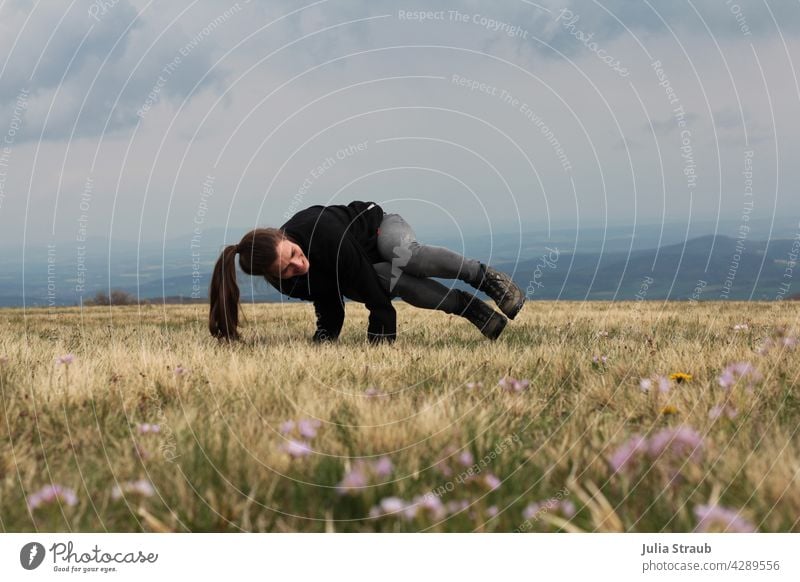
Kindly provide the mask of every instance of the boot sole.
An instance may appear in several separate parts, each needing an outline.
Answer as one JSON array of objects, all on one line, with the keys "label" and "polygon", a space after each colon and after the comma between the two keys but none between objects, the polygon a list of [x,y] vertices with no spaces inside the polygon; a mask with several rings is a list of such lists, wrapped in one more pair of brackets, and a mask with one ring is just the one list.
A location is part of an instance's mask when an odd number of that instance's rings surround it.
[{"label": "boot sole", "polygon": [[507,305],[499,306],[501,310],[508,318],[513,320],[516,316],[521,310],[524,305],[526,300],[523,295],[520,300],[509,308]]},{"label": "boot sole", "polygon": [[505,328],[507,324],[507,320],[505,318],[499,319],[495,318],[493,320],[499,322],[494,326],[491,320],[481,329],[481,333],[486,337],[491,340],[496,340],[501,334]]}]

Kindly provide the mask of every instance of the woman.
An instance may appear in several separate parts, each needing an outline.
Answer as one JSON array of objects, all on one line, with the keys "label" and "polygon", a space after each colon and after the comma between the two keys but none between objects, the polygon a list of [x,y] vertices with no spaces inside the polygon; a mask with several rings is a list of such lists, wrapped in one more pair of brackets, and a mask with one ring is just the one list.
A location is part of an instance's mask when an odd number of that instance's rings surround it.
[{"label": "woman", "polygon": [[213,336],[233,340],[238,339],[239,295],[234,260],[238,252],[240,268],[247,274],[263,277],[284,295],[313,301],[317,320],[312,340],[317,342],[337,340],[342,327],[345,313],[343,296],[365,304],[370,313],[367,337],[371,344],[396,339],[396,313],[390,299],[398,297],[417,307],[463,316],[479,328],[487,338],[497,339],[508,320],[474,295],[457,289],[451,289],[427,277],[458,278],[490,296],[508,318],[513,319],[525,303],[525,295],[509,277],[478,261],[467,259],[445,248],[420,244],[408,223],[398,214],[386,212],[375,202],[354,201],[347,205],[313,206],[298,212],[279,228],[258,228],[246,233],[238,244],[225,247],[214,268],[209,289],[210,306],[209,329]]}]

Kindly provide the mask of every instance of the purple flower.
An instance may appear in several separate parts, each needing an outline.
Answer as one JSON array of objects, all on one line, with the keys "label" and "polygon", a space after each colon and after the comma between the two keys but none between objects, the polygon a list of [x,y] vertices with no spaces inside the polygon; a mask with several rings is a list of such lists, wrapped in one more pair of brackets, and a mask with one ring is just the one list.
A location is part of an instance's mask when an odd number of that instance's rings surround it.
[{"label": "purple flower", "polygon": [[716,405],[710,409],[709,414],[709,419],[716,420],[722,416],[726,416],[730,419],[735,418],[738,414],[738,410],[734,407],[726,403],[722,405]]},{"label": "purple flower", "polygon": [[483,483],[490,491],[499,488],[501,484],[501,480],[497,476],[492,473],[486,473],[483,478]]},{"label": "purple flower", "polygon": [[694,460],[702,456],[703,438],[693,429],[686,426],[680,426],[675,428],[666,428],[656,433],[649,439],[648,446],[648,453],[651,458],[656,459],[666,452],[677,457],[687,457]]},{"label": "purple flower", "polygon": [[718,382],[721,387],[727,390],[731,388],[735,384],[736,380],[732,371],[726,369],[722,373],[718,378]]},{"label": "purple flower", "polygon": [[448,477],[452,476],[454,472],[453,463],[453,456],[457,454],[458,449],[455,445],[449,444],[444,450],[442,454],[443,456],[442,460],[438,461],[435,466],[442,475]]},{"label": "purple flower", "polygon": [[281,447],[291,458],[297,458],[309,455],[312,452],[308,443],[307,442],[290,439]]},{"label": "purple flower", "polygon": [[75,358],[74,354],[66,354],[56,358],[56,363],[62,365],[68,366],[74,362]]},{"label": "purple flower", "polygon": [[576,513],[574,504],[568,500],[561,500],[553,498],[548,500],[529,503],[522,512],[523,519],[527,521],[538,521],[541,514],[550,512],[555,513],[560,513],[563,517],[572,518]]},{"label": "purple flower", "polygon": [[377,518],[382,517],[388,514],[396,514],[402,512],[404,512],[407,505],[405,501],[397,497],[388,497],[382,499],[379,504],[372,507],[369,514],[373,518]]},{"label": "purple flower", "polygon": [[446,477],[451,477],[453,474],[453,470],[449,463],[447,459],[444,459],[435,464],[437,468],[442,475]]},{"label": "purple flower", "polygon": [[739,511],[729,508],[721,507],[717,505],[698,505],[693,508],[693,512],[698,521],[695,531],[702,532],[716,532],[749,533],[756,532],[755,526],[747,520],[741,516]]},{"label": "purple flower", "polygon": [[527,521],[532,519],[536,517],[539,512],[541,508],[541,503],[537,502],[530,503],[523,509],[522,514],[523,519]]},{"label": "purple flower", "polygon": [[617,473],[626,470],[632,470],[641,459],[647,457],[651,462],[663,458],[664,466],[677,472],[676,465],[678,461],[689,460],[695,462],[701,458],[703,451],[703,438],[693,429],[685,425],[673,428],[665,428],[648,438],[638,435],[633,437],[621,445],[610,457],[609,462],[613,472]]},{"label": "purple flower", "polygon": [[745,386],[747,390],[751,390],[755,384],[763,378],[760,373],[750,362],[737,362],[728,365],[722,372],[718,378],[719,385],[725,390],[729,390],[741,382]]},{"label": "purple flower", "polygon": [[460,453],[458,457],[458,461],[461,465],[465,467],[471,467],[474,463],[474,458],[471,452],[467,450],[465,450]]},{"label": "purple flower", "polygon": [[437,470],[444,476],[449,477],[461,471],[461,467],[471,467],[474,463],[474,458],[471,452],[466,449],[459,452],[459,447],[450,443],[443,451],[443,459],[436,463]]},{"label": "purple flower", "polygon": [[410,507],[415,507],[414,515],[421,511],[426,514],[432,519],[441,519],[445,517],[447,513],[446,509],[441,501],[438,497],[431,495],[423,495],[414,497]]},{"label": "purple flower", "polygon": [[179,377],[185,375],[188,371],[187,369],[180,365],[178,365],[173,370],[175,375]]},{"label": "purple flower", "polygon": [[112,498],[116,500],[120,499],[125,494],[136,494],[145,497],[151,497],[155,492],[155,490],[150,482],[145,479],[139,479],[141,480],[125,482],[120,485],[115,485],[112,491]]},{"label": "purple flower", "polygon": [[413,503],[407,503],[403,510],[403,518],[408,521],[415,519],[418,513],[418,506]]},{"label": "purple flower", "polygon": [[402,511],[405,507],[407,502],[397,497],[389,497],[381,500],[380,505],[383,510],[387,512],[393,512],[391,513]]},{"label": "purple flower", "polygon": [[499,380],[498,384],[505,390],[511,392],[520,392],[528,388],[531,382],[527,379],[516,379],[509,376],[505,376]]},{"label": "purple flower", "polygon": [[368,480],[366,475],[359,464],[344,475],[343,479],[337,486],[337,491],[341,494],[353,493],[367,486]]},{"label": "purple flower", "polygon": [[378,459],[370,463],[365,463],[363,459],[358,459],[353,463],[351,468],[344,476],[337,489],[340,494],[353,493],[358,493],[358,490],[364,488],[377,478],[384,478],[391,474],[393,467],[391,459],[387,456],[383,456]]},{"label": "purple flower", "polygon": [[364,395],[370,398],[381,398],[387,395],[374,386],[370,386],[364,391]]},{"label": "purple flower", "polygon": [[315,419],[311,419],[306,418],[298,420],[297,425],[298,431],[300,435],[309,439],[314,438],[317,434],[317,430],[321,425],[321,421]]},{"label": "purple flower", "polygon": [[627,468],[637,460],[641,453],[647,450],[647,442],[646,438],[640,435],[635,435],[618,447],[608,460],[614,474],[620,472]]},{"label": "purple flower", "polygon": [[27,505],[30,510],[36,509],[44,504],[49,504],[58,499],[69,506],[73,506],[77,504],[77,497],[74,490],[56,484],[43,486],[39,491],[32,494],[27,497]]},{"label": "purple flower", "polygon": [[137,429],[140,434],[144,434],[159,433],[160,431],[160,425],[156,424],[142,423],[137,424]]},{"label": "purple flower", "polygon": [[798,340],[796,336],[790,335],[789,331],[785,328],[779,328],[772,336],[764,339],[761,346],[757,350],[759,354],[764,355],[776,347],[783,347],[791,350],[798,346]]},{"label": "purple flower", "polygon": [[561,500],[560,507],[561,511],[566,517],[570,518],[574,517],[576,513],[576,509],[574,505],[571,501],[567,500]]},{"label": "purple flower", "polygon": [[498,515],[499,511],[498,507],[496,505],[492,505],[487,508],[487,516],[490,517],[494,517]]},{"label": "purple flower", "polygon": [[606,364],[608,359],[609,358],[605,355],[594,355],[591,361],[595,364]]},{"label": "purple flower", "polygon": [[467,382],[464,386],[469,390],[482,389],[483,387],[483,383],[479,381],[477,382]]},{"label": "purple flower", "polygon": [[317,419],[302,418],[296,421],[291,419],[281,423],[279,427],[279,431],[281,434],[288,435],[294,432],[295,436],[310,440],[317,436],[317,429],[321,426],[321,422]]},{"label": "purple flower", "polygon": [[454,500],[450,501],[445,504],[445,509],[447,513],[451,515],[457,513],[466,509],[469,507],[469,501],[465,499],[460,500]]},{"label": "purple flower", "polygon": [[669,379],[663,375],[659,375],[654,377],[641,379],[639,385],[641,391],[646,393],[650,391],[653,387],[657,385],[658,392],[662,394],[668,393],[671,387]]},{"label": "purple flower", "polygon": [[147,460],[151,458],[151,455],[147,449],[137,443],[135,443],[133,447],[134,454],[142,460]]},{"label": "purple flower", "polygon": [[374,462],[372,469],[376,476],[381,477],[386,477],[390,475],[393,469],[393,465],[391,459],[387,456],[383,456]]}]

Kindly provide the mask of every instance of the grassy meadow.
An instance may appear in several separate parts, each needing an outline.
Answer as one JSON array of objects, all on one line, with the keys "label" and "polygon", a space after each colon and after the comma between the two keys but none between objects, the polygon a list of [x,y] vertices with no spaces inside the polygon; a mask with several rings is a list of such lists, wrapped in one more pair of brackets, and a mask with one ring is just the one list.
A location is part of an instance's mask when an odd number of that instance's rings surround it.
[{"label": "grassy meadow", "polygon": [[3,531],[236,531],[315,532],[436,531],[447,532],[648,531],[800,531],[800,347],[796,346],[800,303],[529,302],[496,342],[487,341],[467,320],[397,302],[399,340],[393,345],[366,345],[367,311],[362,304],[348,303],[344,330],[338,344],[314,345],[309,340],[315,323],[311,303],[244,305],[243,342],[219,345],[207,332],[205,305],[34,309],[4,309],[0,334],[0,525]]}]

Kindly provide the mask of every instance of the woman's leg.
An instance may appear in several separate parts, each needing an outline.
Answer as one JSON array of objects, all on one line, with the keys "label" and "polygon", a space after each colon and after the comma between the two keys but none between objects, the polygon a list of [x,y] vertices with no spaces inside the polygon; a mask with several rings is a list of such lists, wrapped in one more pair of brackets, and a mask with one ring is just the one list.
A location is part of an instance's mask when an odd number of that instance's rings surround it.
[{"label": "woman's leg", "polygon": [[379,278],[391,297],[399,297],[415,307],[440,310],[446,313],[462,316],[472,323],[488,338],[494,340],[501,334],[507,323],[506,318],[496,312],[484,302],[472,294],[456,289],[451,289],[432,279],[414,276],[403,271],[392,286],[391,282],[392,278],[392,266],[389,261],[373,264]]},{"label": "woman's leg", "polygon": [[464,308],[462,296],[458,290],[449,288],[442,284],[432,279],[415,276],[403,271],[393,282],[392,264],[387,261],[373,265],[384,287],[389,290],[390,297],[399,297],[408,303],[418,308],[439,310],[446,313],[460,315]]},{"label": "woman's leg", "polygon": [[389,287],[390,293],[400,278],[401,273],[409,274],[418,278],[437,277],[462,280],[490,296],[507,317],[514,319],[525,303],[525,295],[509,276],[476,260],[466,258],[446,248],[420,244],[411,226],[397,213],[389,213],[384,216],[379,229],[377,240],[378,253],[392,266]]},{"label": "woman's leg", "polygon": [[379,253],[391,266],[390,291],[399,280],[402,272],[419,278],[436,277],[451,279],[459,279],[472,284],[479,280],[481,262],[469,259],[444,247],[419,244],[412,228],[398,213],[386,213],[380,226],[377,244]]}]

